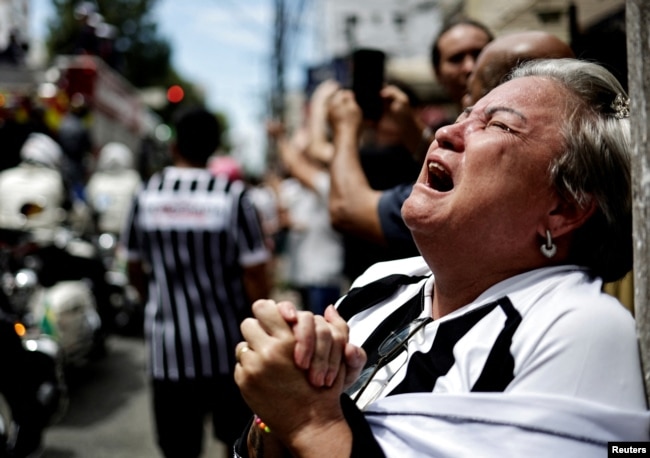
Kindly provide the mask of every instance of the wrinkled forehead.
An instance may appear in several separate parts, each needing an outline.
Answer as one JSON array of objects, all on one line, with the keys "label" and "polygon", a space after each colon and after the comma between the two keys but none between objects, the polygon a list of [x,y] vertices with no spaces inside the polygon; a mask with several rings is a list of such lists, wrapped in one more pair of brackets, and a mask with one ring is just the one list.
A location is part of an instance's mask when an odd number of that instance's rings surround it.
[{"label": "wrinkled forehead", "polygon": [[570,92],[559,82],[547,78],[537,77],[522,77],[510,81],[496,87],[476,103],[473,110],[486,116],[492,113],[500,119],[502,115],[497,113],[511,113],[509,120],[512,124],[508,127],[514,128],[520,138],[526,141],[529,146],[538,145],[549,155],[561,154],[566,144],[566,128],[570,117],[569,106],[571,98]]},{"label": "wrinkled forehead", "polygon": [[476,107],[492,105],[497,105],[514,109],[522,113],[530,120],[539,118],[547,120],[552,120],[559,124],[563,123],[567,115],[567,107],[572,94],[558,82],[549,78],[539,77],[521,77],[499,85],[476,103]]}]

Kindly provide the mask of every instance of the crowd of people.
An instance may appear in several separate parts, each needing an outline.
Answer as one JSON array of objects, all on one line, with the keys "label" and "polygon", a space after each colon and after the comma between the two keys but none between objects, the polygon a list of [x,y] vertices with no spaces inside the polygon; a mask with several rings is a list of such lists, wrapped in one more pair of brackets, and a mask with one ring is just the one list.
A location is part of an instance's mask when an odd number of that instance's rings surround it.
[{"label": "crowd of people", "polygon": [[[103,335],[116,330],[116,308],[111,301],[111,288],[107,273],[112,267],[96,250],[97,241],[102,231],[118,237],[132,198],[139,185],[139,173],[132,168],[134,151],[119,142],[102,146],[96,156],[89,129],[79,117],[81,112],[70,113],[76,123],[62,123],[59,129],[52,129],[38,117],[38,111],[33,111],[34,118],[20,123],[8,116],[2,126],[2,136],[11,148],[5,149],[4,166],[0,172],[0,228],[11,231],[25,231],[38,246],[38,251],[48,265],[59,265],[56,269],[40,269],[38,281],[46,288],[64,280],[86,280],[91,286],[94,302],[102,319]],[[95,168],[94,162],[98,157],[100,166],[106,161],[103,156],[113,147],[121,148],[130,161],[122,167],[114,167],[111,173],[113,180],[110,186],[106,186],[105,171]],[[73,250],[74,241],[80,241],[84,249]],[[93,192],[86,196],[87,188]],[[110,226],[106,223],[110,218]]]},{"label": "crowd of people", "polygon": [[[252,178],[231,158],[220,155],[222,127],[214,115],[201,106],[177,112],[169,165],[144,178],[134,168],[134,151],[115,141],[100,147],[91,177],[84,166],[92,145],[76,111],[70,113],[60,139],[39,131],[25,138],[20,162],[6,169],[39,171],[57,186],[55,205],[73,216],[74,203],[82,199],[92,210],[92,227],[118,236],[128,267],[128,278],[146,305],[144,327],[157,444],[165,458],[201,456],[206,415],[210,415],[214,434],[236,456],[475,456],[598,456],[611,441],[650,441],[650,423],[633,315],[604,287],[630,274],[632,263],[629,100],[620,82],[600,64],[578,60],[568,44],[541,30],[495,35],[481,23],[461,16],[444,25],[431,45],[431,75],[447,93],[449,119],[432,121],[423,115],[421,102],[404,82],[388,80],[381,90],[382,112],[378,119],[366,116],[353,91],[332,80],[323,81],[306,100],[300,125],[292,129],[273,119],[265,126],[279,162],[262,180]],[[297,293],[286,301],[279,288]],[[77,216],[72,220],[82,228],[88,222]]]},{"label": "crowd of people", "polygon": [[[404,90],[390,83],[381,90],[385,110],[378,123],[365,119],[353,92],[329,86],[326,118],[329,129],[312,134],[314,144],[327,146],[328,158],[319,164],[323,177],[329,171],[329,196],[321,205],[328,207],[332,226],[345,237],[358,236],[374,246],[366,259],[356,251],[357,270],[344,270],[344,295],[320,313],[285,300],[262,299],[251,304],[254,317],[242,322],[243,341],[237,345],[235,380],[254,413],[235,448],[234,456],[524,456],[604,456],[609,442],[648,441],[650,420],[633,314],[604,287],[630,274],[632,256],[629,100],[621,83],[602,65],[576,59],[570,46],[547,32],[533,31],[494,36],[480,23],[464,19],[445,26],[432,48],[434,72],[458,108],[458,117],[447,125],[423,125]],[[397,139],[403,155],[421,161],[418,178],[404,176],[384,187],[374,184],[362,151],[367,145],[381,149],[383,139]],[[306,140],[274,136],[289,174],[297,179],[317,159]],[[408,240],[416,253],[390,253]],[[399,168],[384,168],[384,176],[399,176]]]}]

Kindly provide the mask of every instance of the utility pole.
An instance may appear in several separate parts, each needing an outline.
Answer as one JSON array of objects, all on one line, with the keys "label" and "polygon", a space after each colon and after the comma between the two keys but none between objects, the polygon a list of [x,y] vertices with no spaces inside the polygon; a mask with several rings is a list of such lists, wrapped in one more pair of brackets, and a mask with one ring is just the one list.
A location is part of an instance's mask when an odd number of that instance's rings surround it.
[{"label": "utility pole", "polygon": [[650,134],[650,32],[647,26],[650,22],[650,3],[646,0],[626,0],[626,33],[629,92],[631,100],[631,124],[633,148],[632,155],[632,180],[633,208],[635,315],[644,373],[647,399],[650,403],[650,281],[649,277],[650,255],[650,181],[650,148],[648,141]]},{"label": "utility pole", "polygon": [[285,0],[275,0],[275,18],[271,80],[272,82],[271,105],[271,114],[274,119],[284,121],[284,102],[286,90],[285,85],[285,69],[287,20],[286,7]]},{"label": "utility pole", "polygon": [[[285,114],[285,65],[287,29],[286,10],[285,0],[274,0],[275,14],[273,37],[273,48],[270,73],[271,88],[270,99],[270,117],[275,121],[284,122]],[[267,146],[267,162],[269,170],[278,168],[278,154],[276,148],[275,142],[270,141]]]}]

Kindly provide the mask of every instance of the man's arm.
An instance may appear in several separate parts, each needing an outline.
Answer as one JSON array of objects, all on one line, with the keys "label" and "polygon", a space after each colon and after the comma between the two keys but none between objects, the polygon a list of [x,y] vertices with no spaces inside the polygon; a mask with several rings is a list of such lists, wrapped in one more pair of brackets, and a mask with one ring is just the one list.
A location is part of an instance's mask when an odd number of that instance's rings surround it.
[{"label": "man's arm", "polygon": [[318,177],[324,170],[306,156],[306,149],[310,139],[301,137],[310,135],[305,131],[300,131],[295,134],[293,139],[289,140],[281,124],[272,122],[267,125],[267,132],[270,136],[275,141],[281,161],[288,174],[295,178],[304,186],[318,193],[317,183]]},{"label": "man's arm", "polygon": [[378,201],[382,193],[371,188],[360,163],[358,147],[362,118],[361,111],[351,91],[340,91],[333,95],[330,106],[329,117],[333,129],[335,154],[330,165],[331,182],[329,208],[332,225],[339,231],[356,235],[381,244],[385,243],[377,210]]},{"label": "man's arm", "polygon": [[307,153],[311,158],[316,160],[323,164],[330,164],[334,153],[334,147],[329,136],[327,115],[328,117],[328,105],[331,98],[340,88],[340,84],[333,80],[326,80],[319,85],[314,91],[310,100],[307,124],[310,140],[307,149]]}]

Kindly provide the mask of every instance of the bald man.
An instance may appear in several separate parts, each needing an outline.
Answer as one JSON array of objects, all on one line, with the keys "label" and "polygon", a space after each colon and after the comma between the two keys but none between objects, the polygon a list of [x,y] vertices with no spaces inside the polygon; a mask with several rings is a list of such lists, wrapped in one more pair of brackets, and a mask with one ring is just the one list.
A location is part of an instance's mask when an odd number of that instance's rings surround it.
[{"label": "bald man", "polygon": [[486,45],[478,56],[474,69],[468,80],[467,93],[463,99],[463,107],[471,106],[482,97],[495,87],[500,84],[504,77],[520,62],[540,58],[563,58],[576,57],[569,45],[550,33],[542,31],[525,31],[512,33],[498,37]]}]

